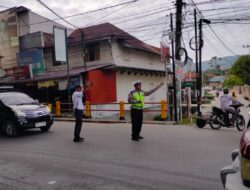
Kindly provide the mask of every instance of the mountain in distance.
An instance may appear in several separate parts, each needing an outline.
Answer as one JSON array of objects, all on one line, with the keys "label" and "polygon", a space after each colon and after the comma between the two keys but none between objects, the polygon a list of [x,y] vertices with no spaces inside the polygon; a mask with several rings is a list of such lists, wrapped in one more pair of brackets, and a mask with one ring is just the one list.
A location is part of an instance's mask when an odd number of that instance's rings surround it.
[{"label": "mountain in distance", "polygon": [[[240,56],[238,55],[234,56],[228,56],[216,59],[217,60],[212,62],[219,65],[221,65],[221,69],[223,70],[231,68],[236,61],[237,61]],[[211,60],[207,60],[202,62],[202,70],[205,71],[211,69],[215,69],[215,68],[211,66]]]}]

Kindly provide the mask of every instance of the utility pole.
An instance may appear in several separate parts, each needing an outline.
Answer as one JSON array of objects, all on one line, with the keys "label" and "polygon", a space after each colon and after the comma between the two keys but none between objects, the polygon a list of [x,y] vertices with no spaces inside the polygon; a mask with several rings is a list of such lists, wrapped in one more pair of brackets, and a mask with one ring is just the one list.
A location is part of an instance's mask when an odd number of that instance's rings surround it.
[{"label": "utility pole", "polygon": [[[183,1],[181,0],[176,0],[176,23],[175,40],[176,45],[175,48],[175,59],[177,60],[177,64],[180,69],[181,58],[179,52],[181,48],[182,30],[182,15]],[[181,119],[181,114],[182,110],[181,103],[181,77],[177,77],[177,80],[174,81],[178,84],[177,91],[177,106],[178,110],[177,112],[178,118],[177,116],[177,121],[180,121]]]},{"label": "utility pole", "polygon": [[[171,41],[172,57],[173,73],[173,79],[174,101],[173,100],[174,106],[173,104],[174,112],[174,120],[177,121],[178,121],[177,100],[176,84],[176,76],[175,61],[174,43],[174,39],[172,37]],[[171,12],[170,17],[170,24],[172,34],[174,32],[173,25],[173,15]]]},{"label": "utility pole", "polygon": [[175,36],[176,34],[175,43],[176,43],[175,50],[175,58],[180,61],[180,58],[179,51],[181,47],[182,30],[182,13],[183,1],[181,0],[176,0],[176,31]]},{"label": "utility pole", "polygon": [[202,34],[203,36],[202,31],[202,19],[200,19],[199,24],[199,80],[198,84],[199,88],[198,103],[199,107],[198,105],[198,116],[202,116],[201,110],[202,96],[202,49],[203,43]]},{"label": "utility pole", "polygon": [[86,70],[87,67],[86,62],[86,50],[85,41],[85,37],[84,33],[80,28],[79,31],[80,29],[81,38],[81,42],[83,54],[82,56],[83,58],[84,69]]},{"label": "utility pole", "polygon": [[199,91],[198,102],[199,100],[198,105],[198,116],[202,116],[201,110],[202,98],[202,85],[203,83],[202,78],[203,80],[202,73],[202,49],[204,44],[203,39],[203,33],[202,29],[203,23],[208,24],[208,26],[211,22],[210,20],[204,19],[200,19],[199,22]]},{"label": "utility pole", "polygon": [[[68,89],[68,103],[72,102],[71,101],[71,96],[70,81],[71,83],[70,77],[70,73],[69,58],[69,54],[68,50],[69,48],[69,44],[67,36],[67,30],[65,27],[64,31],[65,29],[65,35],[66,51],[66,56],[67,70],[67,74],[68,86],[67,91]],[[70,103],[69,105],[69,110],[70,108]]]},{"label": "utility pole", "polygon": [[195,34],[195,57],[196,73],[196,89],[197,105],[197,112],[200,113],[199,98],[199,65],[198,60],[199,62],[198,47],[199,49],[198,44],[198,38],[197,23],[197,12],[195,8],[194,10],[194,18]]}]

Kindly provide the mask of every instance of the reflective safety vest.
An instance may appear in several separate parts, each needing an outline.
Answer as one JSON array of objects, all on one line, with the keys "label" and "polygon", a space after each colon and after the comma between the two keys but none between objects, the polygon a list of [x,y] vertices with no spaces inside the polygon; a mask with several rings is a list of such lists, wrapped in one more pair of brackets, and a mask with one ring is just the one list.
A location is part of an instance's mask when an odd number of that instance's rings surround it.
[{"label": "reflective safety vest", "polygon": [[133,93],[132,91],[132,96],[133,100],[138,101],[142,101],[139,103],[132,103],[132,106],[130,106],[134,109],[141,109],[139,110],[143,109],[144,105],[144,102],[145,96],[143,91],[134,91]]}]

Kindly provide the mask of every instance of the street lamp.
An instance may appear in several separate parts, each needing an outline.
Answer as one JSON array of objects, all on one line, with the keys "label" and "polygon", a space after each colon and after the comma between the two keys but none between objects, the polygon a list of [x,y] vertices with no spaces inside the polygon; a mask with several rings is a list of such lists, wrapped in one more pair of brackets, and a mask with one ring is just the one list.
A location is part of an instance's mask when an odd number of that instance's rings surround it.
[{"label": "street lamp", "polygon": [[202,27],[203,23],[208,24],[208,25],[211,24],[211,21],[206,19],[200,19],[199,22],[199,75],[197,83],[198,81],[198,95],[197,99],[198,111],[197,109],[198,113],[198,116],[202,116],[201,110],[202,98],[202,54],[203,40],[203,36]]}]

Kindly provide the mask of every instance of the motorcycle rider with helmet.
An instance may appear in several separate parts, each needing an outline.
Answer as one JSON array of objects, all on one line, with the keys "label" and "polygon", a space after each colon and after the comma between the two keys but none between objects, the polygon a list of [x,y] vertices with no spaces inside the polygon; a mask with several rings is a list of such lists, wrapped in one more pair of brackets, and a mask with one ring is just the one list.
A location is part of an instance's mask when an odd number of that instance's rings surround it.
[{"label": "motorcycle rider with helmet", "polygon": [[235,104],[240,104],[240,102],[238,101],[229,94],[229,90],[230,89],[226,88],[224,89],[223,90],[223,94],[220,98],[220,108],[224,111],[225,123],[230,126],[234,124],[230,123],[229,117],[229,113],[231,113],[234,118],[237,114],[236,110],[229,106]]}]

